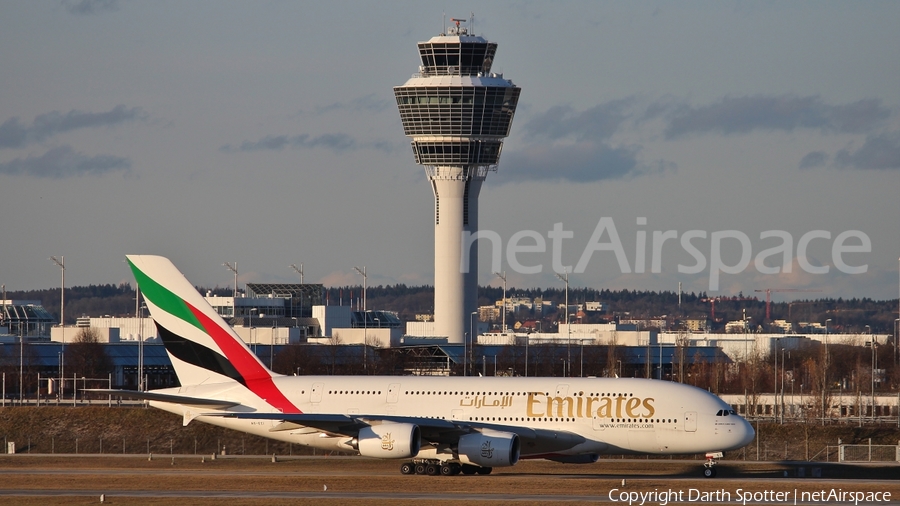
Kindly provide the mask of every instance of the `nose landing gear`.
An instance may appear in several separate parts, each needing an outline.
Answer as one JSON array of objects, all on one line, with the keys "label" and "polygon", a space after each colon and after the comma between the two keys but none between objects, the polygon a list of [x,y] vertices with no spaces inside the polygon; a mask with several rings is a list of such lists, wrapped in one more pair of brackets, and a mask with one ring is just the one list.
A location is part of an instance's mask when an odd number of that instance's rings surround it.
[{"label": "nose landing gear", "polygon": [[725,455],[721,452],[712,452],[705,455],[706,461],[704,464],[703,475],[707,478],[715,478],[717,474],[716,469],[717,462],[716,459],[721,458]]}]

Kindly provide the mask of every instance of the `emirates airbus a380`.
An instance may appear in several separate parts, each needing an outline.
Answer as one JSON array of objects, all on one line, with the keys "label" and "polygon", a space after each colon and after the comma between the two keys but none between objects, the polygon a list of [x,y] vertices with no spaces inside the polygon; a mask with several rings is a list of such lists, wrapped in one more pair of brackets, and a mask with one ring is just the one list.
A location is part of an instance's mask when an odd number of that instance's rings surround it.
[{"label": "emirates airbus a380", "polygon": [[146,392],[114,391],[119,394],[149,400],[152,406],[182,416],[184,425],[195,420],[278,440],[326,450],[354,452],[369,457],[400,460],[403,474],[489,474],[493,467],[513,466],[521,459],[545,459],[568,463],[595,463],[601,454],[643,454],[662,455],[706,453],[704,476],[715,477],[715,463],[724,451],[742,448],[754,439],[754,429],[717,396],[692,386],[655,380],[614,378],[347,376],[282,376],[269,370],[166,257],[134,255],[127,258],[182,386]]}]

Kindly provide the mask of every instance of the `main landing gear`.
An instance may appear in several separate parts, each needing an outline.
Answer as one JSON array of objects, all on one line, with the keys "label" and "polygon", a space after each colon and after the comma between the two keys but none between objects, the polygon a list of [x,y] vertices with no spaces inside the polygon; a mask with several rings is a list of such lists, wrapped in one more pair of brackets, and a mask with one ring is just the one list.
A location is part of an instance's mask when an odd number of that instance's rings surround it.
[{"label": "main landing gear", "polygon": [[418,460],[416,461],[402,463],[400,467],[401,474],[408,475],[451,476],[460,474],[469,475],[479,474],[486,475],[491,473],[492,467],[482,467],[466,464],[462,464],[454,462],[431,460]]},{"label": "main landing gear", "polygon": [[706,461],[704,464],[703,476],[707,478],[715,478],[717,474],[716,469],[717,462],[716,459],[721,458],[725,455],[721,452],[706,453]]}]

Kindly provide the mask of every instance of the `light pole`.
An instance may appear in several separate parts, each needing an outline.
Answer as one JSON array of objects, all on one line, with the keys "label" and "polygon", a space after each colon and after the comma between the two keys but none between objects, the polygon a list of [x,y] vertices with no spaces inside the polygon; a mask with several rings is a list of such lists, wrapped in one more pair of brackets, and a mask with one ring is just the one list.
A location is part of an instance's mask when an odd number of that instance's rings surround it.
[{"label": "light pole", "polygon": [[[251,308],[249,311],[249,335],[250,343],[254,345],[253,332],[253,328],[252,321],[253,313],[255,312],[259,313],[257,308]],[[256,354],[256,350],[254,347],[254,354]]]},{"label": "light pole", "polygon": [[59,367],[59,388],[62,388],[64,376],[64,365],[65,339],[64,310],[64,298],[65,276],[65,271],[64,256],[60,256],[58,261],[55,256],[51,256],[51,261],[61,268],[61,274],[62,278],[61,285],[60,320],[60,324],[62,335],[62,342]]},{"label": "light pole", "polygon": [[[464,370],[463,371],[465,377],[466,375],[466,361],[467,353],[468,341],[468,337],[469,333],[465,333],[464,340],[463,366]],[[471,327],[471,322],[470,324],[470,329]]]},{"label": "light pole", "polygon": [[[299,269],[294,263],[289,266],[300,275],[300,284],[302,285],[304,284],[303,277],[303,264],[301,263]],[[303,292],[301,289],[300,294],[300,316],[303,316]]]},{"label": "light pole", "polygon": [[568,310],[569,306],[568,302],[569,280],[568,272],[566,272],[564,277],[558,273],[555,274],[560,280],[564,281],[566,285],[565,292],[565,311],[566,315],[565,321],[566,323],[568,336],[567,337],[567,365],[571,359],[570,352],[571,330],[569,322],[569,315]]},{"label": "light pole", "polygon": [[580,377],[584,377],[583,372],[583,358],[584,344],[584,340],[580,338]]},{"label": "light pole", "polygon": [[866,332],[870,337],[870,342],[872,349],[873,360],[872,361],[871,384],[872,410],[873,422],[875,419],[875,374],[876,362],[875,358],[876,352],[875,348],[877,344],[875,340],[871,334],[871,329],[870,325],[865,325]]},{"label": "light pole", "polygon": [[[526,349],[525,347],[525,370],[524,368],[525,377],[528,377],[528,365],[529,353],[530,337],[530,333],[525,336]],[[900,417],[897,418],[900,420]],[[540,324],[540,320],[538,323]]]},{"label": "light pole", "polygon": [[366,268],[364,265],[362,269],[354,266],[354,270],[358,273],[363,277],[363,309],[364,313],[367,310],[366,305],[367,277]]},{"label": "light pole", "polygon": [[237,286],[238,274],[238,264],[235,260],[233,267],[229,262],[222,263],[226,268],[234,273],[234,280],[233,297],[236,298],[237,296],[238,284]]},{"label": "light pole", "polygon": [[[470,314],[470,339],[473,341],[470,345],[467,341],[468,348],[464,348],[464,353],[468,353],[467,349],[470,349],[474,343],[475,339],[474,326],[474,318],[479,312],[475,311]],[[467,375],[468,354],[464,359],[464,376],[468,376]]]},{"label": "light pole", "polygon": [[826,392],[828,388],[827,373],[829,364],[828,345],[828,322],[833,321],[830,319],[825,319],[825,352],[823,372],[822,404],[822,426],[826,425],[825,424],[826,398]]},{"label": "light pole", "polygon": [[277,318],[273,322],[272,333],[270,343],[270,362],[269,369],[273,370],[274,354],[275,337],[277,330]]},{"label": "light pole", "polygon": [[778,383],[777,378],[778,368],[777,366],[778,350],[780,338],[775,338],[775,347],[773,351],[774,360],[773,383],[773,397],[776,399],[773,401],[774,409],[774,419],[777,419],[778,414],[777,397]]},{"label": "light pole", "polygon": [[139,322],[140,329],[138,335],[138,345],[139,343],[138,352],[138,391],[145,391],[143,368],[144,355],[143,350],[143,318],[144,310],[147,308],[146,303],[141,303],[139,314],[140,315]]},{"label": "light pole", "polygon": [[872,414],[873,422],[875,419],[875,378],[877,363],[877,342],[871,339],[872,357],[872,363],[871,382]]},{"label": "light pole", "polygon": [[784,412],[785,408],[784,399],[784,387],[785,365],[785,359],[784,354],[785,350],[782,346],[782,363],[781,386],[781,407],[780,422],[783,426],[784,420]]},{"label": "light pole", "polygon": [[290,267],[300,275],[300,284],[304,284],[303,277],[303,264],[301,263],[299,269],[295,264],[291,264]]},{"label": "light pole", "polygon": [[24,397],[23,376],[24,368],[24,350],[23,346],[24,340],[24,336],[22,330],[22,326],[20,322],[19,327],[20,355],[19,387],[19,401],[20,405],[23,403]]},{"label": "light pole", "polygon": [[501,273],[493,273],[498,277],[503,280],[503,296],[502,319],[502,324],[501,331],[505,333],[506,331],[505,319],[506,313],[506,295],[507,283],[506,272]]},{"label": "light pole", "polygon": [[367,311],[366,302],[367,280],[366,265],[361,269],[358,267],[354,266],[354,268],[363,278],[363,310],[364,332],[364,349],[365,347],[365,342],[367,338]]}]

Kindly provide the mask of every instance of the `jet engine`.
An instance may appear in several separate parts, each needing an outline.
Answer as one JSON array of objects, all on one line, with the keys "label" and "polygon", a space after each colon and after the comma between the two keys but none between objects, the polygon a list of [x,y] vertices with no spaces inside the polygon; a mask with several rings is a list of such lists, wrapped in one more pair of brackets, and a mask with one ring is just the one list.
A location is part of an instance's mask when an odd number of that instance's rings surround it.
[{"label": "jet engine", "polygon": [[360,430],[356,443],[357,449],[362,456],[389,459],[411,458],[418,454],[420,449],[420,430],[418,426],[413,424],[403,424],[389,423],[365,427]]},{"label": "jet engine", "polygon": [[462,436],[459,440],[458,447],[458,457],[461,463],[477,465],[483,467],[501,467],[514,465],[518,462],[520,454],[520,445],[518,436],[513,433],[489,430],[485,430],[480,433],[475,433]]}]

